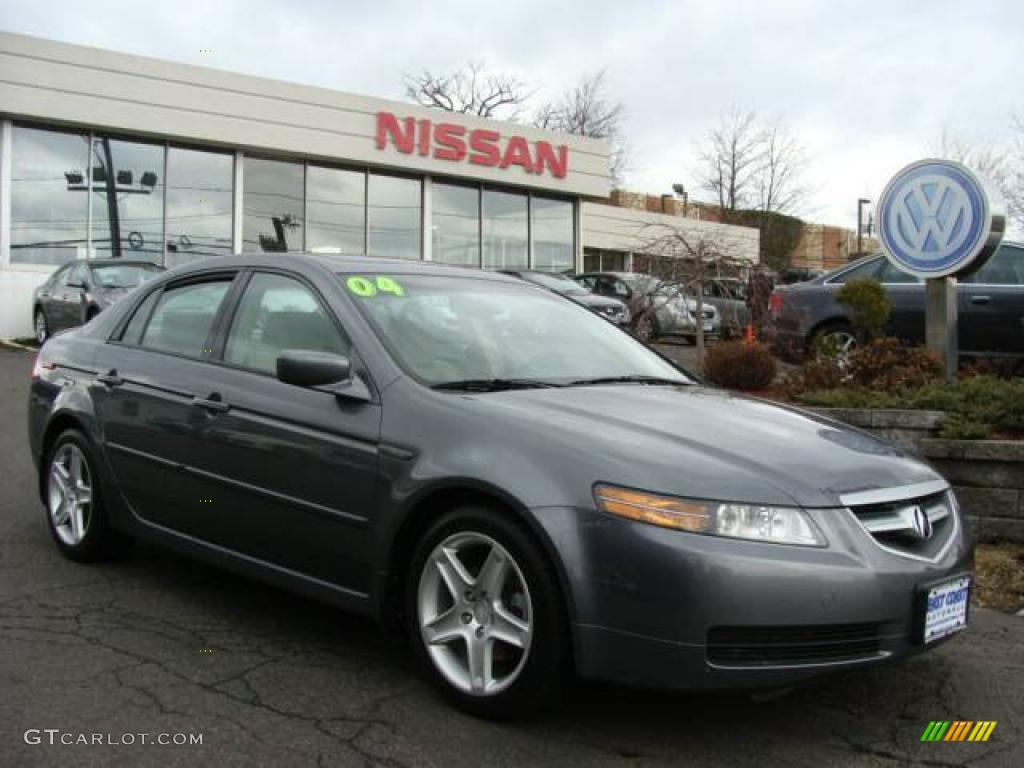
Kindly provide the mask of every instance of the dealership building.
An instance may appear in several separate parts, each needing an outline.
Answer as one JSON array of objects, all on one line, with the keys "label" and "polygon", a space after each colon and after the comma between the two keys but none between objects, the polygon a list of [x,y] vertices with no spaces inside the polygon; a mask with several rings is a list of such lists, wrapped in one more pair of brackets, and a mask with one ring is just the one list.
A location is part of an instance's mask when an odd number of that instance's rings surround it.
[{"label": "dealership building", "polygon": [[[32,291],[60,265],[77,258],[140,258],[173,267],[208,256],[253,251],[307,251],[428,260],[489,269],[534,269],[559,272],[630,267],[632,251],[660,225],[679,226],[652,214],[607,206],[611,186],[608,143],[600,140],[417,107],[412,105],[0,32],[0,338],[32,335]],[[724,229],[746,258],[757,259],[757,232],[718,224],[686,222],[700,232]]]}]

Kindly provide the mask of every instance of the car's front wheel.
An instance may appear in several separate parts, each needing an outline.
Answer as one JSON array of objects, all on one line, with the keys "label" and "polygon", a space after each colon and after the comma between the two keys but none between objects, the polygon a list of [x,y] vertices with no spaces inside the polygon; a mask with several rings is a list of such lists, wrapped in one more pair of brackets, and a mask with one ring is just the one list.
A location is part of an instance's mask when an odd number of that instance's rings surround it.
[{"label": "car's front wheel", "polygon": [[499,718],[523,715],[555,697],[565,681],[569,658],[564,605],[557,577],[531,535],[507,515],[485,507],[465,507],[444,515],[433,524],[416,549],[407,586],[407,613],[412,644],[429,675],[454,702],[474,715]]},{"label": "car's front wheel", "polygon": [[40,346],[45,343],[49,336],[49,331],[48,322],[45,314],[41,307],[37,307],[34,316],[34,328],[36,341]]},{"label": "car's front wheel", "polygon": [[58,548],[68,558],[82,562],[99,560],[119,553],[130,540],[110,527],[103,500],[91,444],[79,430],[69,429],[58,436],[44,464],[44,497],[50,531]]}]

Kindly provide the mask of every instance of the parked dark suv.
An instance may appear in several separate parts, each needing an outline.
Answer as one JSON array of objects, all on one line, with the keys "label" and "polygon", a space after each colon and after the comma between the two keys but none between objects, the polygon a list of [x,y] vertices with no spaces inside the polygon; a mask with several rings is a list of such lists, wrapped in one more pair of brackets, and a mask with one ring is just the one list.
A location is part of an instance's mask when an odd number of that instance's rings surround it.
[{"label": "parked dark suv", "polygon": [[[836,302],[835,295],[845,282],[861,278],[877,278],[886,288],[894,306],[886,332],[910,343],[923,343],[925,339],[924,284],[922,280],[901,271],[879,254],[856,261],[809,281],[777,288],[771,297],[770,308],[776,331],[776,347],[784,357],[798,358],[807,352],[820,337],[832,336],[844,349],[853,346],[855,340],[847,309]],[[1024,357],[1024,245],[1004,244],[979,270],[958,282],[959,342],[961,354],[976,356],[1001,356]]]}]

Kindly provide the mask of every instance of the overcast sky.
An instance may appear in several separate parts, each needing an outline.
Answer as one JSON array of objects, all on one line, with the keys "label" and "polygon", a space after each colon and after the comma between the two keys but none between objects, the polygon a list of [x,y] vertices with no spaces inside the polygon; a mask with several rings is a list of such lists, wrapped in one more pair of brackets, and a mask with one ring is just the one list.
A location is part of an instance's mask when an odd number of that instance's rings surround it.
[{"label": "overcast sky", "polygon": [[344,0],[219,0],[159,2],[0,0],[0,29],[383,97],[402,98],[402,74],[428,68],[439,71],[480,59],[491,68],[513,71],[542,91],[560,89],[588,71],[606,68],[612,95],[627,105],[625,133],[632,151],[627,187],[654,193],[669,192],[673,182],[682,181],[701,199],[695,176],[695,144],[729,109],[751,110],[784,121],[809,150],[812,197],[805,215],[830,223],[855,226],[857,197],[876,198],[889,174],[934,149],[943,130],[979,142],[996,141],[1007,134],[1011,112],[1024,116],[1024,3],[1020,0],[755,1],[673,0],[668,2],[513,0],[502,2],[348,2]]}]

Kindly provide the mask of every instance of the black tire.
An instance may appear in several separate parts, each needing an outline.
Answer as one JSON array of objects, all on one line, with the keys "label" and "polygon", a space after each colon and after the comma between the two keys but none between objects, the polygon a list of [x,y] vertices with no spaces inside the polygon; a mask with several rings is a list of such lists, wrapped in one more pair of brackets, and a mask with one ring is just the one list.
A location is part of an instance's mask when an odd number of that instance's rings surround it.
[{"label": "black tire", "polygon": [[[78,562],[92,562],[110,559],[121,555],[131,543],[131,538],[113,529],[110,524],[100,480],[93,446],[83,433],[76,429],[68,429],[60,434],[54,442],[41,466],[41,484],[44,508],[48,527],[57,547],[65,557]],[[52,493],[54,485],[52,474],[54,465],[66,455],[77,451],[87,471],[91,500],[82,515],[84,533],[78,541],[69,541],[67,535],[63,535],[55,519]]]},{"label": "black tire", "polygon": [[86,323],[92,321],[100,312],[99,308],[95,307],[89,307],[86,313]]},{"label": "black tire", "polygon": [[[408,634],[414,653],[426,674],[449,700],[469,714],[490,719],[509,719],[537,713],[556,704],[571,677],[568,623],[564,599],[557,575],[535,538],[509,513],[474,505],[459,508],[445,514],[433,523],[415,548],[405,586],[405,614]],[[526,584],[530,603],[530,641],[517,675],[505,688],[496,693],[473,693],[462,690],[448,680],[431,657],[420,627],[420,582],[431,555],[441,543],[461,534],[486,536],[498,543],[512,558]]]},{"label": "black tire", "polygon": [[49,337],[50,333],[47,319],[45,313],[41,307],[36,307],[33,318],[33,324],[36,341],[41,347]]}]

